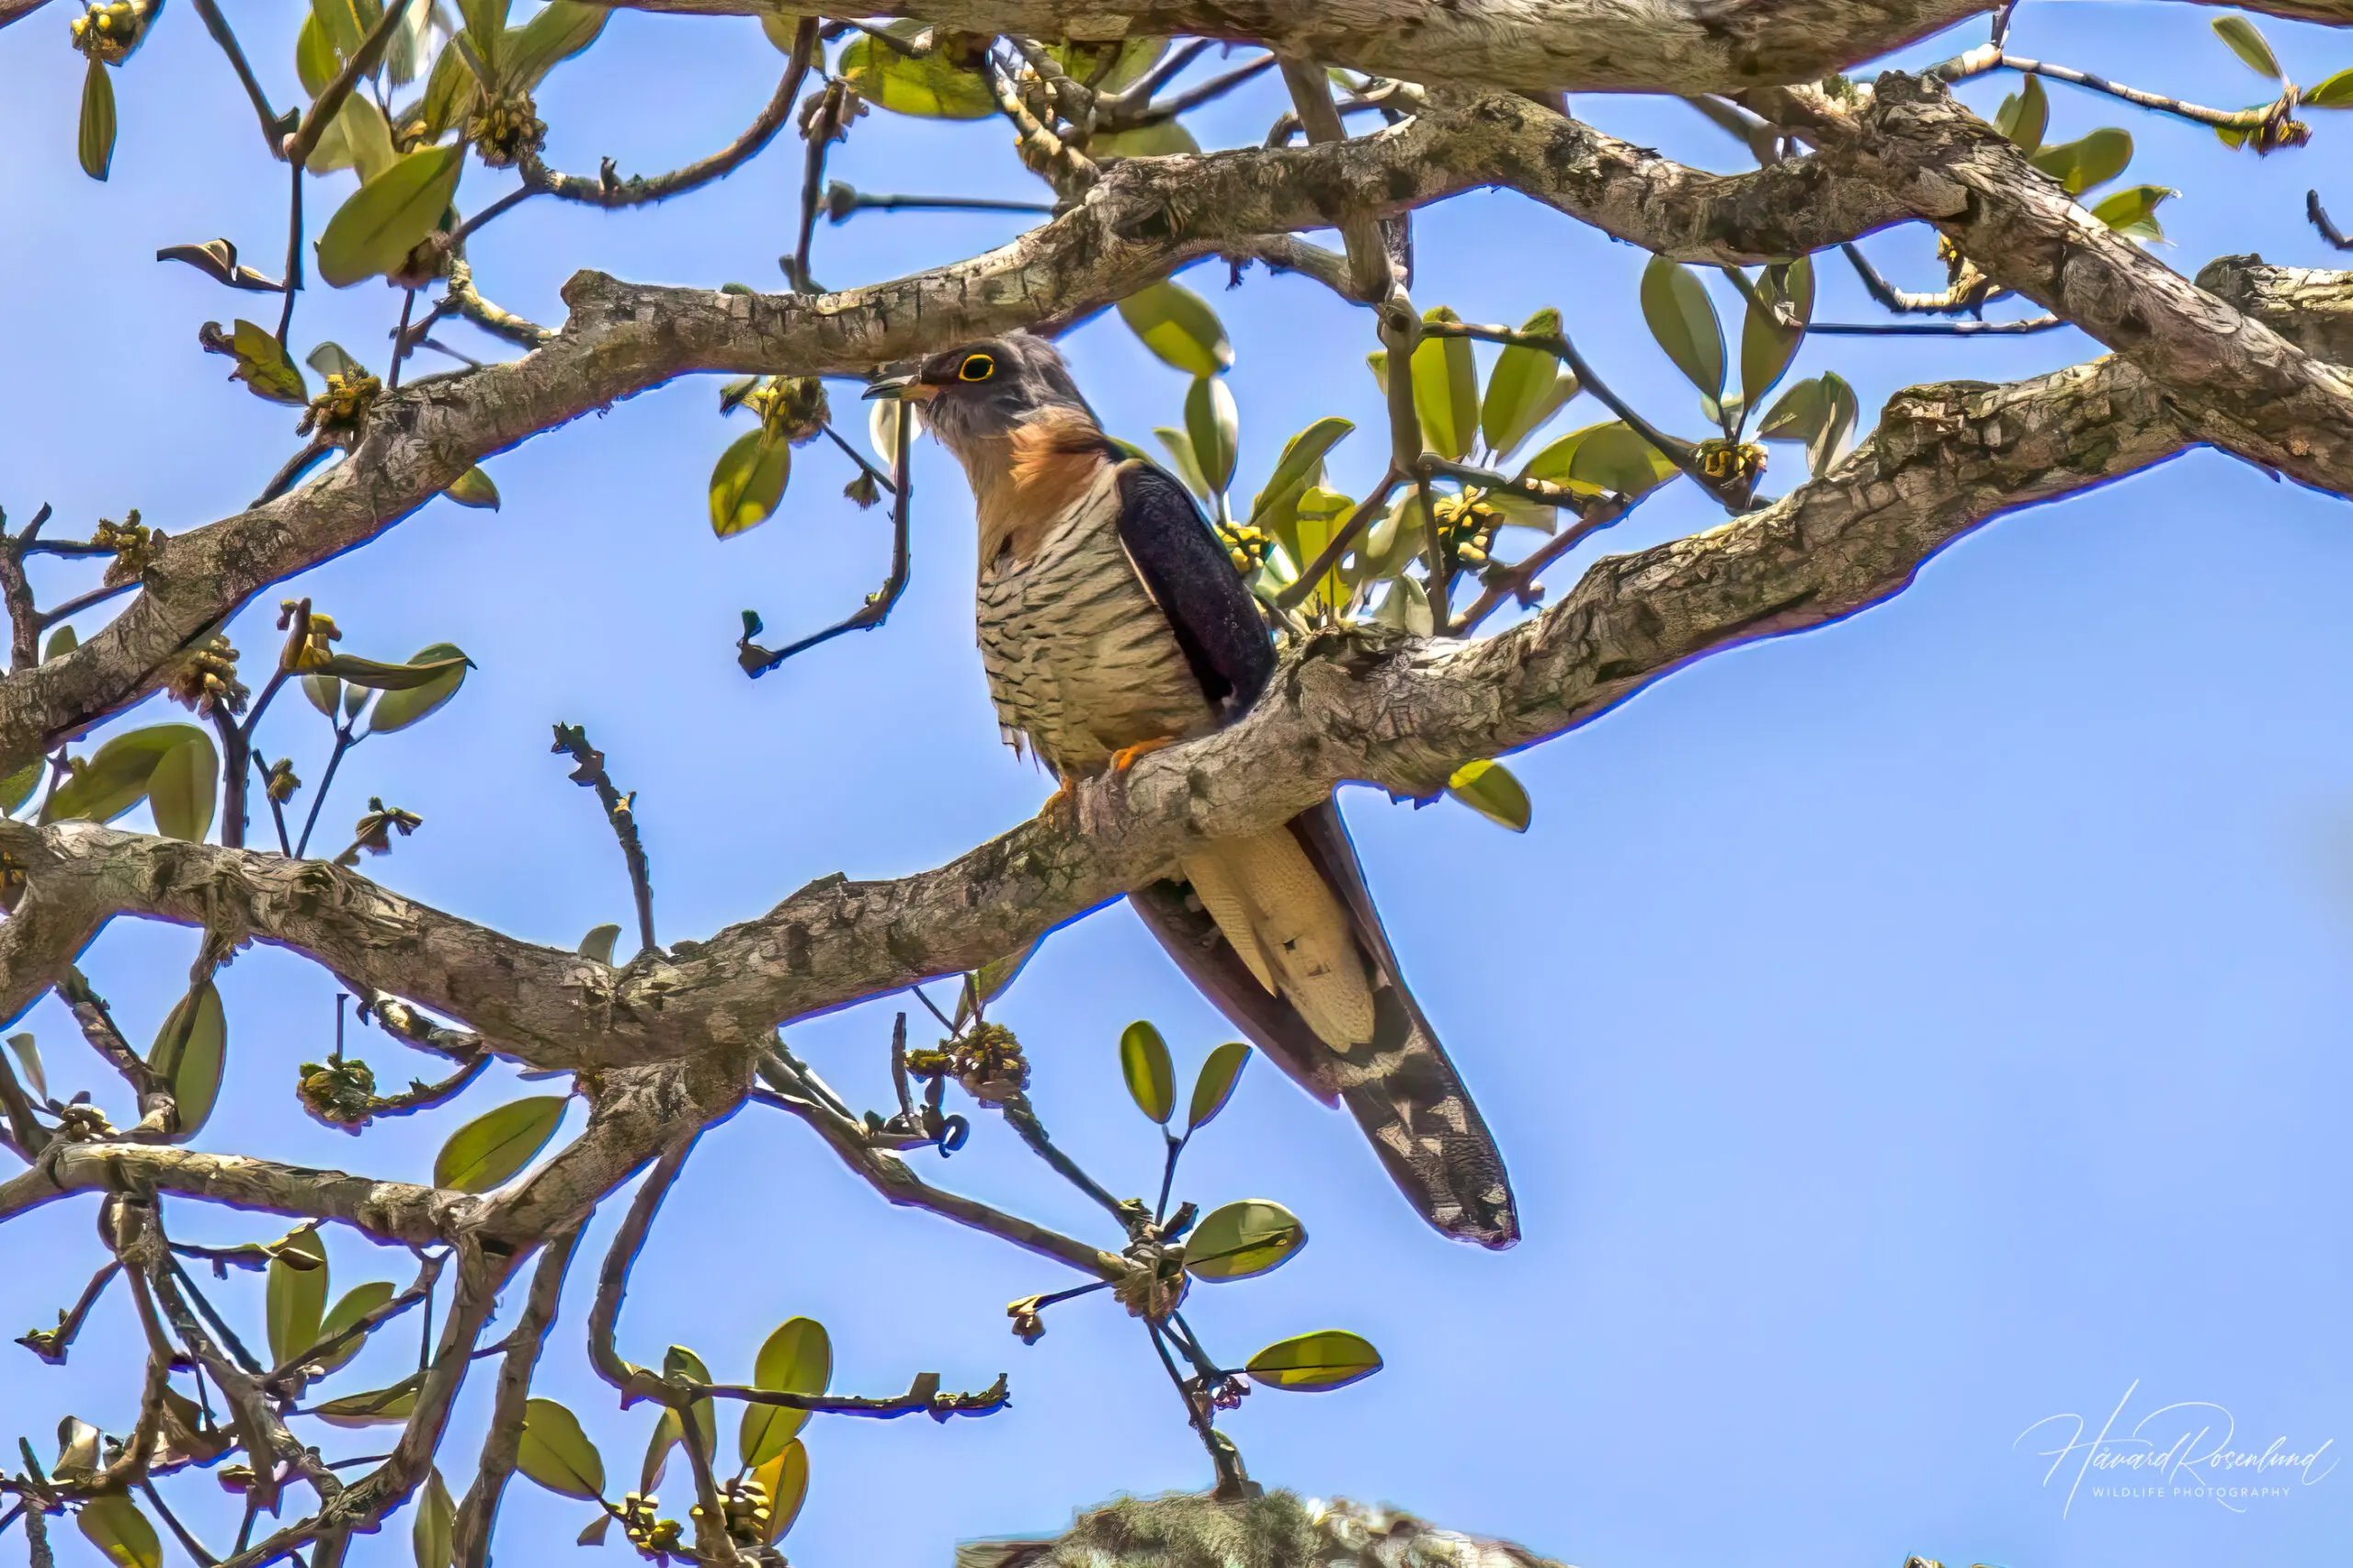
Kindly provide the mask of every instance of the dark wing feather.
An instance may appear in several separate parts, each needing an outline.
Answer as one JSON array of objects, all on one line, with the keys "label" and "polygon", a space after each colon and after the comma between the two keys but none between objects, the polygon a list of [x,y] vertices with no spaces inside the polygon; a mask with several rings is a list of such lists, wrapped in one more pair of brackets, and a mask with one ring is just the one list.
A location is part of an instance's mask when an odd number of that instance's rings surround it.
[{"label": "dark wing feather", "polygon": [[1172,475],[1144,460],[1131,460],[1122,466],[1119,532],[1124,549],[1167,620],[1192,670],[1223,719],[1236,716],[1256,699],[1277,665],[1271,639],[1256,604],[1227,552],[1188,493]]}]

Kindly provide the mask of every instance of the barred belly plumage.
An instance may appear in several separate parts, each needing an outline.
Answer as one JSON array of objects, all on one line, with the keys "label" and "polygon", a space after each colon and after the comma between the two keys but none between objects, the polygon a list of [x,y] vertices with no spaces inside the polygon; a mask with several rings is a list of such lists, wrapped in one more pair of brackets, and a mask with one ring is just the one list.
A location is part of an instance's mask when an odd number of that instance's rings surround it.
[{"label": "barred belly plumage", "polygon": [[992,698],[1009,742],[1025,735],[1041,760],[1062,777],[1099,772],[1120,747],[1202,733],[1213,726],[1215,715],[1163,615],[1133,567],[1119,538],[1120,467],[1107,463],[1094,483],[1046,529],[1027,560],[1006,553],[982,565],[978,599],[978,638]]}]

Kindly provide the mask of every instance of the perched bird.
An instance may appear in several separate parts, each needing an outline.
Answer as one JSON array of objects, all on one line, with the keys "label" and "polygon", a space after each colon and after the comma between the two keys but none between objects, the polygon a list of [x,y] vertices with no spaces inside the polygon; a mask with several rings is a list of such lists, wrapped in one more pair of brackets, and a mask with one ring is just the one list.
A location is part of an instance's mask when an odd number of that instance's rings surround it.
[{"label": "perched bird", "polygon": [[[976,498],[979,533],[978,639],[993,700],[1009,744],[1028,746],[1063,784],[1124,767],[1142,752],[1212,731],[1242,714],[1264,690],[1277,662],[1268,629],[1222,543],[1178,481],[1107,437],[1053,347],[1019,334],[945,352],[868,392],[920,403],[927,424],[965,468]],[[1397,1186],[1431,1224],[1450,1235],[1501,1248],[1519,1236],[1506,1171],[1492,1138],[1403,978],[1336,808],[1329,800],[1277,829],[1191,849],[1161,879],[1131,892],[1131,903],[1185,972],[1232,1020],[1313,1096],[1349,1107]]]}]

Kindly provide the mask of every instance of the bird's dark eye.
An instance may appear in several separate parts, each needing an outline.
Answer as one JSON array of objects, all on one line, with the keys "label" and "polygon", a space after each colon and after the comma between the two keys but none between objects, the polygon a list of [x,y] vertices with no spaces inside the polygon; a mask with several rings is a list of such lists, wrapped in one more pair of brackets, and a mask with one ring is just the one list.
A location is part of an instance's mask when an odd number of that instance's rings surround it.
[{"label": "bird's dark eye", "polygon": [[995,373],[995,364],[993,357],[984,353],[975,353],[967,357],[961,363],[958,371],[958,380],[966,382],[979,382],[989,379]]}]

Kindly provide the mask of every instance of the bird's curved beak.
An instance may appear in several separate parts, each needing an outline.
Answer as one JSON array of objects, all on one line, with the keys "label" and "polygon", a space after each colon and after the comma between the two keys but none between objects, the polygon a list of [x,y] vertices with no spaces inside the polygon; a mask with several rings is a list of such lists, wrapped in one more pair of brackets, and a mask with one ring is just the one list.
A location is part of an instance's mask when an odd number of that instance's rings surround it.
[{"label": "bird's curved beak", "polygon": [[880,379],[870,384],[862,396],[862,400],[890,399],[899,401],[927,402],[936,394],[937,389],[921,381],[917,376],[910,374]]}]

